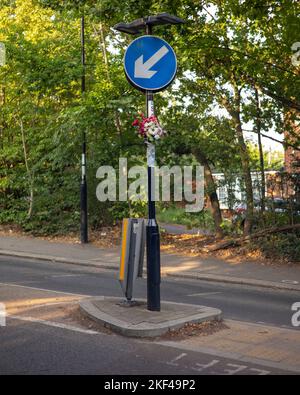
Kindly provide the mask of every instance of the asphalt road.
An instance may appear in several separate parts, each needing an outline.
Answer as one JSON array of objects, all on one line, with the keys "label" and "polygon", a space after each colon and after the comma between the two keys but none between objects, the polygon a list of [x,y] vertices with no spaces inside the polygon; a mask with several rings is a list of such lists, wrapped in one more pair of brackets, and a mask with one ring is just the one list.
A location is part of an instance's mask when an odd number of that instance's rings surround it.
[{"label": "asphalt road", "polygon": [[[41,375],[56,374],[147,375],[178,375],[204,375],[227,374],[234,375],[245,374],[249,375],[282,374],[288,373],[270,366],[257,364],[252,361],[242,362],[222,356],[211,355],[206,353],[171,347],[153,341],[130,339],[108,333],[90,333],[84,330],[80,331],[70,325],[59,327],[41,322],[27,321],[19,317],[8,317],[6,327],[0,327],[0,375],[11,374],[37,374]],[[24,260],[0,256],[0,303],[17,300],[26,293],[35,292],[41,295],[55,295],[54,291],[85,295],[101,295],[122,296],[119,284],[116,280],[116,272],[109,271],[105,272],[91,268],[53,263]],[[221,308],[226,318],[257,322],[262,321],[276,325],[290,325],[290,305],[299,299],[297,294],[267,290],[192,281],[167,280],[162,282],[162,299],[166,300],[207,305]],[[146,291],[145,281],[141,280],[137,286],[136,297],[145,297]],[[200,383],[196,381],[196,389],[200,389]]]},{"label": "asphalt road", "polygon": [[188,351],[184,352],[175,348],[164,346],[150,342],[145,342],[119,337],[121,336],[99,334],[93,335],[75,332],[70,330],[55,328],[39,324],[27,323],[16,320],[9,320],[6,328],[0,328],[1,342],[0,375],[77,375],[81,374],[98,375],[193,375],[237,374],[257,375],[276,374],[285,374],[284,370],[270,368],[251,363],[242,363],[226,358],[217,357],[197,352]]},{"label": "asphalt road", "polygon": [[[198,304],[221,309],[225,318],[256,323],[261,323],[285,327],[293,329],[291,322],[291,306],[296,302],[300,302],[300,294],[296,292],[283,291],[228,284],[223,284],[196,280],[162,279],[161,296],[163,300],[183,303]],[[121,288],[117,280],[117,272],[111,271],[100,271],[96,269],[71,265],[24,260],[6,257],[0,257],[0,283],[10,283],[33,287],[93,296],[122,296]],[[137,280],[135,297],[146,298],[146,280]]]}]

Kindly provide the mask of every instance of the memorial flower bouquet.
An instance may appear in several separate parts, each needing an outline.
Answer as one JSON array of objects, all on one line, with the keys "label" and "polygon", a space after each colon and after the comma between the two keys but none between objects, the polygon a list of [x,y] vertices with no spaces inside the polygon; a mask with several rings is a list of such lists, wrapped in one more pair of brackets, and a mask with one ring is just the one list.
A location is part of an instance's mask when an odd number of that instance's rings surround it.
[{"label": "memorial flower bouquet", "polygon": [[150,142],[157,142],[167,134],[166,132],[161,126],[157,118],[158,117],[152,116],[148,118],[146,117],[142,114],[140,114],[140,116],[134,120],[133,124],[132,124],[137,130],[138,136],[141,138],[146,139]]}]

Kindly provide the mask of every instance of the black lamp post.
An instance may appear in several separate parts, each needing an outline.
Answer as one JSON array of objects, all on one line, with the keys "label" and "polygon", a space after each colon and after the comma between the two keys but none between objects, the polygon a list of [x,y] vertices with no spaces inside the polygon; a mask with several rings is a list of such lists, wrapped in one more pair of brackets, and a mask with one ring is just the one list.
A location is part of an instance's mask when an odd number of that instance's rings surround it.
[{"label": "black lamp post", "polygon": [[[82,152],[81,175],[80,196],[81,218],[81,227],[80,231],[81,237],[81,244],[88,244],[88,195],[87,188],[86,165],[86,131],[83,131],[82,142]],[[86,91],[86,66],[85,43],[85,19],[82,15],[81,22],[81,59],[83,71],[82,74],[82,79],[81,88],[83,98]]]},{"label": "black lamp post", "polygon": [[[159,228],[156,219],[154,175],[155,147],[151,144],[147,144],[148,168],[148,212],[147,237],[147,296],[148,310],[153,311],[160,311],[160,284],[161,280],[160,257],[160,241]],[[150,16],[136,20],[128,24],[124,23],[117,24],[114,28],[119,31],[127,34],[136,35],[144,32],[147,35],[152,35],[153,30],[153,26],[166,25],[175,25],[183,23],[185,22],[181,19],[166,13],[155,16]],[[146,100],[146,111],[147,117],[154,115],[154,91],[145,90]]]}]

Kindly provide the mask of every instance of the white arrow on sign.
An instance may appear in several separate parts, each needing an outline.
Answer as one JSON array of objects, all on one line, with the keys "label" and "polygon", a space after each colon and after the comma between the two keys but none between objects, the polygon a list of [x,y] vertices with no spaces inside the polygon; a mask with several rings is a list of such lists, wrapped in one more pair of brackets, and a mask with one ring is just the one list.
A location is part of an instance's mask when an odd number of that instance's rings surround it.
[{"label": "white arrow on sign", "polygon": [[135,65],[135,70],[134,77],[136,78],[140,78],[149,79],[153,77],[157,72],[158,71],[151,71],[150,69],[164,57],[169,51],[169,49],[165,46],[163,46],[148,60],[144,63],[144,55],[142,55],[136,60]]}]

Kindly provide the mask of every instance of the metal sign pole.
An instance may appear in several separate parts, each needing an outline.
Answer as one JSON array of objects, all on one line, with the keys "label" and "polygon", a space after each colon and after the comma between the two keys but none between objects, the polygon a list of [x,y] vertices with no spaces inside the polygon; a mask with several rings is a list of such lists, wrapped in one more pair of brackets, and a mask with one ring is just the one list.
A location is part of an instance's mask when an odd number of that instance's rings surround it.
[{"label": "metal sign pole", "polygon": [[[81,164],[82,173],[80,191],[81,220],[81,244],[88,244],[88,200],[87,195],[88,193],[87,188],[86,165],[86,133],[84,130],[83,134],[82,157],[82,166]],[[86,78],[85,69],[86,65],[85,52],[85,20],[84,15],[81,20],[81,32],[82,64],[83,68],[82,81],[82,95],[84,95],[86,91]]]},{"label": "metal sign pole", "polygon": [[[177,25],[185,22],[181,19],[167,13],[163,13],[155,16],[150,16],[136,20],[130,23],[120,23],[115,26],[116,30],[128,34],[136,35],[140,33],[145,29],[145,36],[140,37],[135,39],[128,47],[124,57],[124,69],[129,83],[137,89],[146,92],[146,113],[148,117],[154,115],[154,92],[159,92],[165,90],[174,81],[177,71],[177,60],[176,55],[172,47],[164,40],[152,35],[152,30],[153,26],[166,25]],[[148,167],[148,204],[149,208],[148,223],[146,227],[147,249],[147,290],[148,310],[153,311],[160,311],[160,290],[161,274],[160,269],[160,240],[159,229],[156,221],[155,204],[155,146],[146,141],[147,145]]]},{"label": "metal sign pole", "polygon": [[[155,145],[147,143],[148,180],[148,223],[146,228],[147,246],[147,300],[148,310],[153,311],[161,311],[160,296],[161,270],[160,263],[160,241],[159,228],[156,219],[155,196]],[[154,116],[154,95],[152,91],[146,91],[146,111],[147,117]],[[152,32],[151,26],[146,25],[146,34],[151,36]]]}]

